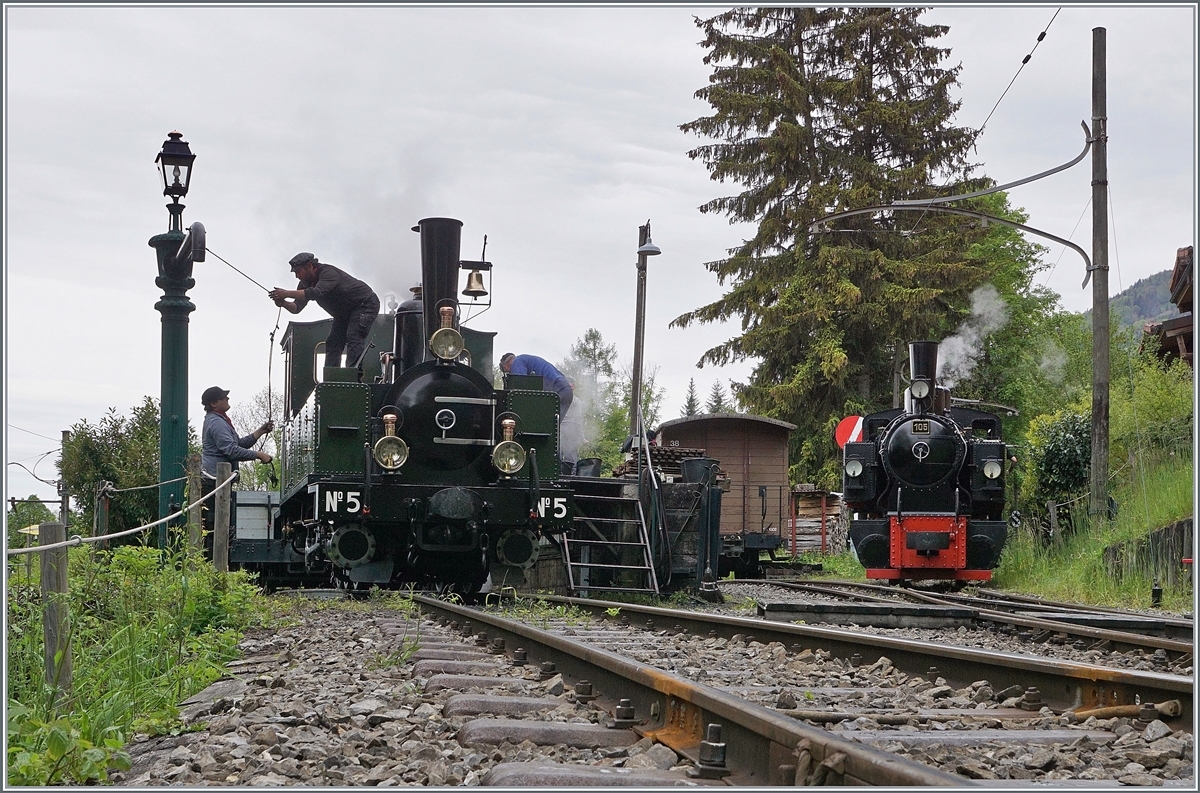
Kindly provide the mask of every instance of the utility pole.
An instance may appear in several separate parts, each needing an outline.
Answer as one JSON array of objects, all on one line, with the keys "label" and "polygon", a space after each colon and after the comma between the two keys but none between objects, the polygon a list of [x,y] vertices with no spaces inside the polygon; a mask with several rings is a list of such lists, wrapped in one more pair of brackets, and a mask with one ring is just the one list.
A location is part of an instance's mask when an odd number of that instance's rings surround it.
[{"label": "utility pole", "polygon": [[1093,355],[1090,490],[1089,513],[1093,518],[1108,517],[1108,470],[1110,359],[1108,279],[1107,121],[1106,98],[1106,28],[1093,28],[1092,133],[1092,226],[1093,240],[1092,263],[1092,319]]}]

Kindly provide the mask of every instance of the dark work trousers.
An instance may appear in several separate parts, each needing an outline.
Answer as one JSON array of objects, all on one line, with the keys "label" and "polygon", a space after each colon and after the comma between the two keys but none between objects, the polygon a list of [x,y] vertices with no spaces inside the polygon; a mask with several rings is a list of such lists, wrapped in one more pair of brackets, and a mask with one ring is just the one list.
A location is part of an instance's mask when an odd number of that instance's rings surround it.
[{"label": "dark work trousers", "polygon": [[[215,508],[217,496],[214,496],[202,504],[201,517],[204,536],[205,558],[211,562],[213,556],[213,537]],[[218,482],[214,479],[202,476],[202,486],[201,497],[207,496],[214,491]],[[230,541],[234,540],[235,532],[235,505],[232,492],[231,491],[230,506],[229,535]]]},{"label": "dark work trousers", "polygon": [[[342,366],[341,357],[344,349],[346,353],[345,367],[355,367],[359,357],[363,355],[371,329],[378,314],[379,305],[377,298],[373,303],[354,311],[347,315],[334,317],[331,329],[326,341],[326,366]],[[361,373],[361,363],[357,366]]]}]

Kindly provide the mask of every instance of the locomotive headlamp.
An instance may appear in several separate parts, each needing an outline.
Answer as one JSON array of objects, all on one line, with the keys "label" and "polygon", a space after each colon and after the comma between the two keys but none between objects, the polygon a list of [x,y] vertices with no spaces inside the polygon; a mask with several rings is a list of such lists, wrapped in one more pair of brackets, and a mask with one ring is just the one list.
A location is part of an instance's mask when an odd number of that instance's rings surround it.
[{"label": "locomotive headlamp", "polygon": [[1000,462],[995,460],[988,460],[983,466],[983,474],[988,479],[996,479],[1002,474],[1002,466]]},{"label": "locomotive headlamp", "polygon": [[492,461],[494,466],[504,474],[510,476],[516,473],[522,469],[526,460],[526,453],[523,447],[513,439],[515,433],[516,423],[513,419],[504,419],[501,423],[503,435],[503,440],[497,444],[492,453]]},{"label": "locomotive headlamp", "polygon": [[924,399],[930,394],[930,385],[928,381],[922,380],[914,380],[910,386],[910,392],[913,397],[919,399]]},{"label": "locomotive headlamp", "polygon": [[463,352],[464,344],[462,335],[452,327],[454,312],[453,307],[445,306],[439,309],[442,325],[432,336],[430,340],[430,348],[436,357],[444,361],[454,361]]},{"label": "locomotive headlamp", "polygon": [[847,476],[853,478],[860,476],[863,471],[863,465],[861,461],[856,459],[853,459],[846,461],[844,469]]},{"label": "locomotive headlamp", "polygon": [[383,416],[385,435],[376,442],[373,451],[373,455],[377,463],[382,467],[390,471],[398,469],[406,462],[409,452],[408,447],[404,440],[395,435],[397,419],[396,415],[388,413]]}]

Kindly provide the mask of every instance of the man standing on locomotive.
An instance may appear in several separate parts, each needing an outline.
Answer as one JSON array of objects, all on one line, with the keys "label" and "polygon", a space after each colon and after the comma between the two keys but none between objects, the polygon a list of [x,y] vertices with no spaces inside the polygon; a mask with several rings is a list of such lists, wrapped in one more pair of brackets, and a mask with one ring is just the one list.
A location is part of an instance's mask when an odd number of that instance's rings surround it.
[{"label": "man standing on locomotive", "polygon": [[567,414],[573,399],[573,389],[568,379],[546,360],[537,356],[525,354],[519,355],[509,352],[503,355],[500,361],[500,367],[505,374],[536,375],[543,377],[544,386],[558,394],[560,402],[560,418]]},{"label": "man standing on locomotive", "polygon": [[[206,413],[202,429],[202,454],[201,459],[202,497],[210,494],[217,487],[217,465],[222,462],[228,462],[236,476],[240,461],[256,460],[270,464],[273,458],[270,454],[250,448],[259,438],[274,429],[274,422],[269,420],[249,435],[239,438],[227,414],[230,404],[228,397],[229,391],[213,385],[202,393],[202,404]],[[212,557],[212,517],[214,513],[212,502],[206,502],[202,510],[202,524],[205,531],[205,547],[208,558]],[[231,501],[231,513],[230,528],[234,526]]]},{"label": "man standing on locomotive", "polygon": [[299,280],[298,288],[293,291],[276,287],[267,294],[276,304],[294,314],[299,313],[310,301],[314,301],[332,316],[333,322],[326,344],[325,366],[341,366],[342,352],[346,351],[346,367],[357,367],[361,378],[362,368],[360,359],[366,348],[367,340],[380,307],[380,301],[371,287],[334,266],[320,262],[311,252],[300,252],[288,264]]}]

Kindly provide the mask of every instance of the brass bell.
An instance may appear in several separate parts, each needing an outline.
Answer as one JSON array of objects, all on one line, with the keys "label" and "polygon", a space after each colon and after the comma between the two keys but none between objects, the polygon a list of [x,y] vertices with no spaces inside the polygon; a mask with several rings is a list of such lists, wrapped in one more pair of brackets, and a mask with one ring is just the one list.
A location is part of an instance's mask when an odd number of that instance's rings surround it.
[{"label": "brass bell", "polygon": [[469,273],[467,284],[462,294],[473,298],[486,296],[488,293],[484,286],[483,282],[482,273],[478,270],[473,270]]}]

